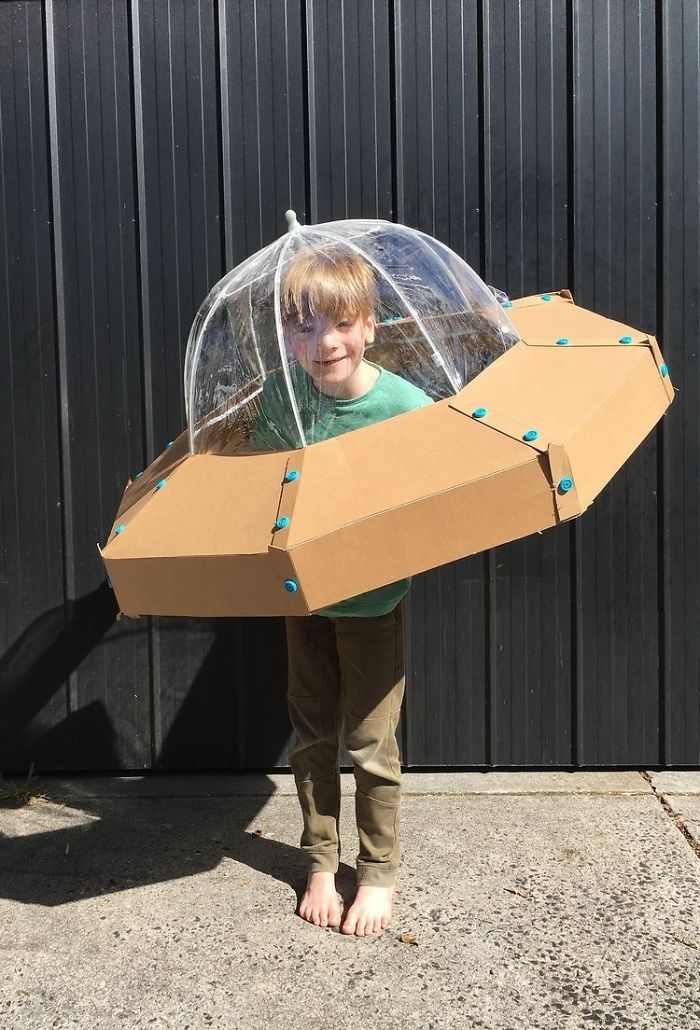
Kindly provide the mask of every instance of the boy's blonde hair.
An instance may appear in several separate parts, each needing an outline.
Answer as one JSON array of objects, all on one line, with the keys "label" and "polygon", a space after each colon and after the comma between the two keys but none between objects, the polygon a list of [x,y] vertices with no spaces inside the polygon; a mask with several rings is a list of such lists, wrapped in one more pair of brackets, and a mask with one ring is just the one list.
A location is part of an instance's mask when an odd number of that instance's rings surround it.
[{"label": "boy's blonde hair", "polygon": [[281,302],[283,321],[301,323],[310,315],[320,315],[335,320],[346,317],[354,319],[358,317],[365,319],[373,317],[377,303],[377,288],[371,265],[362,257],[338,244],[325,248],[309,248],[301,251],[289,261],[284,273]]}]

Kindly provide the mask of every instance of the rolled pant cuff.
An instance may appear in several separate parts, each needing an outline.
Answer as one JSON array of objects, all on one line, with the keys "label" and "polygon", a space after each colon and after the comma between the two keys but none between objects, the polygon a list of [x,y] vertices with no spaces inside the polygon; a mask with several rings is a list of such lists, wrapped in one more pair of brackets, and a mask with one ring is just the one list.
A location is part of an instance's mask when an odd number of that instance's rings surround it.
[{"label": "rolled pant cuff", "polygon": [[396,867],[383,864],[375,865],[358,865],[356,870],[357,874],[357,885],[377,886],[382,887],[390,887],[395,885],[397,871]]},{"label": "rolled pant cuff", "polygon": [[338,872],[339,864],[339,855],[336,853],[326,853],[324,854],[312,854],[308,856],[308,873],[319,872],[329,872],[334,874]]}]

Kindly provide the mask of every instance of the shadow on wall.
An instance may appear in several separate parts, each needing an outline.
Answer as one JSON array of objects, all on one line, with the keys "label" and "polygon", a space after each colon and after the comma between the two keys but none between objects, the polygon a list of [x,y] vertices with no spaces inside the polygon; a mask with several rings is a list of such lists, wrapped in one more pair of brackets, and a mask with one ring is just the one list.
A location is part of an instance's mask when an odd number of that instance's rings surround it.
[{"label": "shadow on wall", "polygon": [[[153,769],[223,769],[275,767],[291,733],[286,706],[286,653],[283,620],[257,619],[157,620],[155,642],[159,682],[156,732],[164,732],[152,749],[148,667],[154,661],[148,641],[149,620],[126,620],[116,625],[117,604],[107,581],[82,598],[46,612],[25,630],[0,660],[0,772],[26,771],[32,760],[41,772],[72,770],[111,771]],[[72,712],[66,712],[65,682],[80,667],[80,693],[89,698]],[[105,678],[104,663],[114,662],[114,673]],[[91,690],[91,664],[95,664],[95,679],[99,686]]]}]

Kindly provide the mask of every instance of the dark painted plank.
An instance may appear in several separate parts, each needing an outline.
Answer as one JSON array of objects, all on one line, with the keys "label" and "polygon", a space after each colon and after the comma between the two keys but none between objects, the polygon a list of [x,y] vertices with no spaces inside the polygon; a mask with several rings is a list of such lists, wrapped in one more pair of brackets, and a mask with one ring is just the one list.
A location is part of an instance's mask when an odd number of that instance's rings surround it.
[{"label": "dark painted plank", "polygon": [[[484,130],[485,134],[486,262],[489,280],[513,297],[556,289],[569,285],[568,165],[567,154],[571,127],[568,121],[567,98],[566,4],[541,2],[524,5],[490,2],[484,6]],[[559,528],[494,550],[489,558],[489,666],[490,762],[504,766],[566,764],[572,762],[570,527]],[[537,426],[537,411],[532,412],[532,425]]]},{"label": "dark painted plank", "polygon": [[65,735],[60,761],[64,768],[140,767],[150,762],[150,715],[147,638],[142,625],[121,623],[110,629],[113,603],[96,546],[108,530],[127,478],[143,461],[141,364],[134,168],[132,138],[128,8],[88,0],[48,5],[46,31],[58,322],[57,327],[65,517],[68,631],[75,670],[70,677],[71,719],[77,729]]},{"label": "dark painted plank", "polygon": [[1,328],[0,358],[0,586],[0,769],[27,769],[32,760],[42,767],[60,766],[65,757],[51,748],[45,734],[64,719],[67,705],[63,592],[63,546],[57,388],[48,139],[46,129],[44,54],[41,6],[27,3],[0,4],[0,320]]},{"label": "dark painted plank", "polygon": [[662,149],[663,291],[660,342],[678,392],[675,401],[663,424],[663,605],[665,700],[663,725],[665,749],[662,760],[671,765],[700,765],[700,636],[697,631],[700,606],[697,569],[700,535],[699,418],[700,407],[698,353],[700,334],[700,308],[698,290],[698,256],[700,249],[699,175],[700,161],[700,78],[697,59],[700,48],[700,10],[695,0],[684,0],[664,7],[662,30],[662,72],[663,126]]},{"label": "dark painted plank", "polygon": [[[653,6],[643,3],[612,5],[598,1],[577,7],[574,23],[576,152],[575,216],[577,224],[574,294],[579,303],[653,333],[656,327],[656,38]],[[658,762],[659,685],[657,539],[657,469],[655,439],[652,435],[627,463],[576,526],[578,761],[586,765],[631,765]]]},{"label": "dark painted plank", "polygon": [[[143,319],[147,460],[152,459],[186,427],[183,375],[186,347],[192,321],[205,296],[223,273],[220,123],[217,34],[214,4],[177,2],[164,4],[141,0],[132,6],[134,58],[135,113]],[[202,733],[196,713],[203,696],[218,713],[216,727],[229,727],[230,683],[213,673],[210,657],[217,639],[211,620],[159,619],[141,621],[152,624],[151,644],[154,766],[161,768],[224,767],[230,762],[229,732],[222,742],[214,729],[208,737]],[[205,669],[211,670],[207,683],[198,674]]]},{"label": "dark painted plank", "polygon": [[300,0],[243,0],[235,4],[220,3],[222,52],[222,121],[226,247],[227,267],[232,267],[286,231],[284,212],[290,207],[296,210],[300,223],[307,220],[304,128],[305,118],[302,14]]},{"label": "dark painted plank", "polygon": [[[475,6],[436,3],[397,3],[394,10],[396,125],[396,187],[398,220],[437,236],[480,271],[481,250],[480,223],[479,28]],[[476,556],[415,578],[407,606],[407,692],[403,732],[403,758],[407,765],[484,764],[488,756],[485,654],[486,646],[484,559]]]},{"label": "dark painted plank", "polygon": [[308,0],[308,53],[311,222],[322,222],[340,218],[370,217],[391,218],[391,139],[388,1],[365,3],[360,0],[346,0],[337,6]]}]

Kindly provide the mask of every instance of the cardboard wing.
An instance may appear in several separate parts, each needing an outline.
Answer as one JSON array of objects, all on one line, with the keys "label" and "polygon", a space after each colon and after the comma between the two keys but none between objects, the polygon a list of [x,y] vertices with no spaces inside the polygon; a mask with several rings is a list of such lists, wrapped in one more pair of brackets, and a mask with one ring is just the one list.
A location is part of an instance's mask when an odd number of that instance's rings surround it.
[{"label": "cardboard wing", "polygon": [[102,557],[123,613],[199,616],[303,615],[380,586],[542,530],[580,515],[657,423],[674,397],[670,379],[655,339],[574,304],[568,291],[516,300],[510,313],[521,339],[452,398],[299,450],[251,455],[191,454],[184,433],[126,490]]}]

